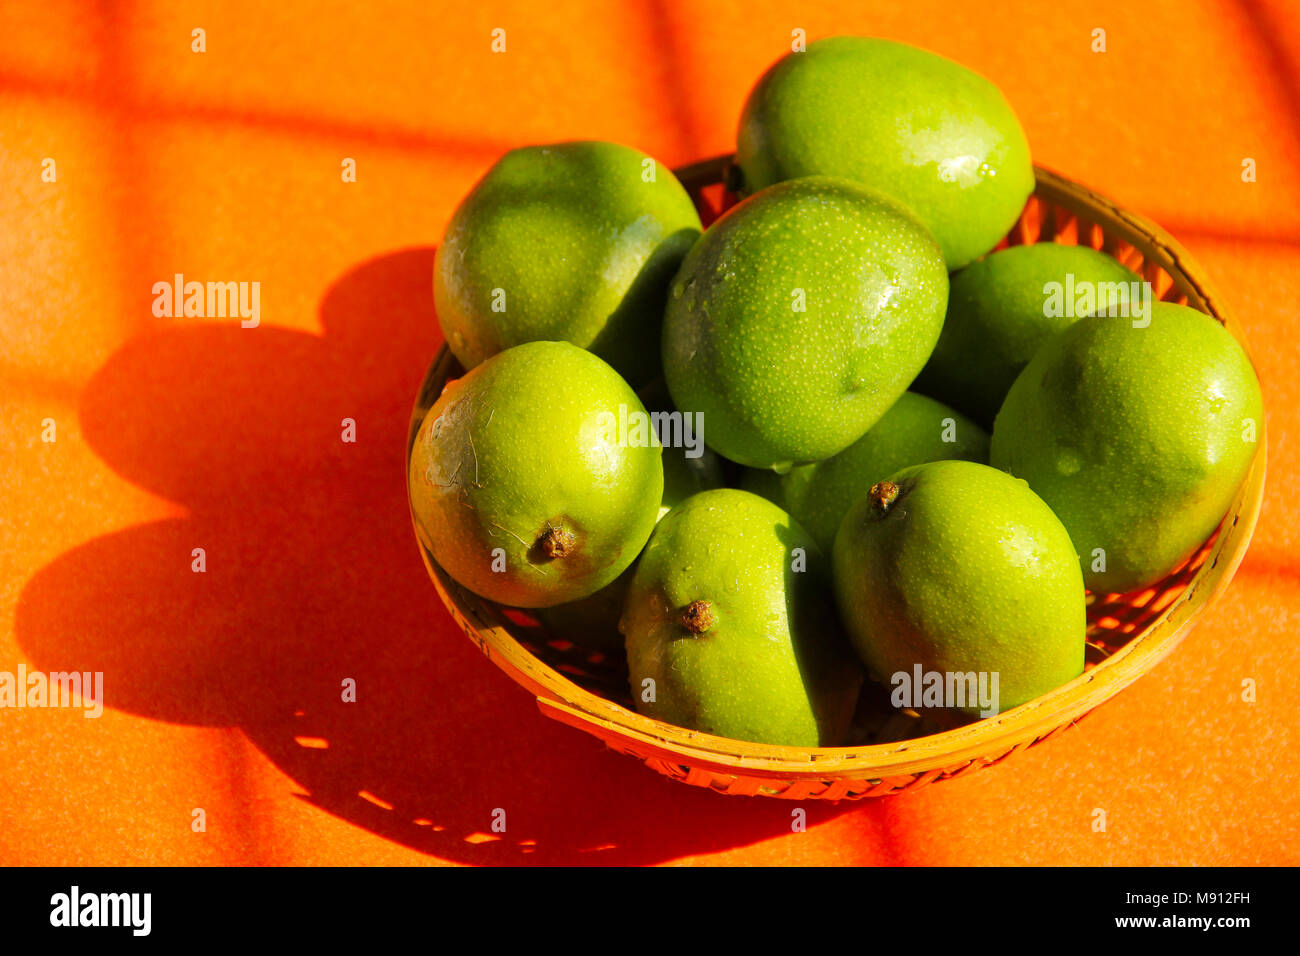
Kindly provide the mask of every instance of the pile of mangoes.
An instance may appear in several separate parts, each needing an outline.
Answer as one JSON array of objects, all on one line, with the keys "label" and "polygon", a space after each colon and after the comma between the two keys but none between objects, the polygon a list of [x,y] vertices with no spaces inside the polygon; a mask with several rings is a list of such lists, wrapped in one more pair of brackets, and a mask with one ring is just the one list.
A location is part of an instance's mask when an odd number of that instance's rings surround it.
[{"label": "pile of mangoes", "polygon": [[[1238,342],[1210,315],[1153,299],[1150,286],[1102,251],[1050,242],[995,250],[1019,217],[1036,182],[1025,134],[1003,95],[986,79],[937,55],[886,40],[839,36],[784,56],[756,84],[741,115],[733,182],[742,199],[703,231],[694,203],[670,171],[640,151],[606,142],[572,142],[510,151],[494,165],[455,211],[436,257],[433,294],[446,342],[467,373],[449,383],[420,426],[410,458],[409,491],[418,533],[441,568],[478,596],[534,612],[556,636],[627,657],[631,696],[641,712],[688,728],[744,740],[808,747],[844,744],[865,677],[895,690],[895,704],[985,716],[1028,701],[1082,674],[1088,592],[1124,592],[1153,585],[1193,553],[1221,521],[1252,460],[1263,426],[1259,381]],[[947,694],[923,699],[918,684],[934,675]]]}]

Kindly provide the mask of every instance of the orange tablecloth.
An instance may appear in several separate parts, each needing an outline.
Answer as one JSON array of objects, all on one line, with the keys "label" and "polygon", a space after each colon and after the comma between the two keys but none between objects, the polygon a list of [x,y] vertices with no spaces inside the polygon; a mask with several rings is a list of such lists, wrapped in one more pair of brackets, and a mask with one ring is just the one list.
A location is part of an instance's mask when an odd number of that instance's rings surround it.
[{"label": "orange tablecloth", "polygon": [[[98,720],[67,709],[0,710],[0,864],[723,863],[1297,863],[1298,530],[1296,301],[1300,300],[1300,9],[1285,2],[960,3],[572,2],[366,4],[362,11],[293,2],[89,4],[39,0],[0,12],[0,271],[0,670],[103,670],[107,708]],[[669,781],[538,714],[535,704],[458,633],[424,575],[408,523],[402,468],[407,411],[439,339],[429,291],[433,248],[457,200],[502,150],[523,143],[597,137],[633,144],[674,165],[729,150],[747,87],[789,44],[794,30],[878,34],[923,45],[975,68],[999,83],[1023,118],[1036,158],[1146,213],[1180,238],[1209,271],[1244,324],[1265,389],[1270,456],[1267,498],[1253,547],[1231,588],[1172,657],[1069,733],[976,775],[869,804],[808,805],[808,831],[791,833],[791,804],[717,796]],[[180,272],[190,279],[261,282],[261,322],[154,317],[152,286]],[[1257,183],[1242,182],[1242,159],[1256,160]],[[341,441],[342,419],[356,420],[356,443]],[[356,703],[339,701],[346,678],[356,680]],[[505,29],[506,52],[491,51],[493,29]],[[1256,702],[1240,699],[1243,679],[1256,681]],[[1106,52],[1092,52],[1094,28],[1106,30]],[[356,160],[356,183],[342,181],[344,159]],[[204,548],[206,572],[192,571],[194,548]],[[1106,832],[1093,831],[1094,808],[1106,810]],[[492,833],[494,811],[505,811],[506,833]]]}]

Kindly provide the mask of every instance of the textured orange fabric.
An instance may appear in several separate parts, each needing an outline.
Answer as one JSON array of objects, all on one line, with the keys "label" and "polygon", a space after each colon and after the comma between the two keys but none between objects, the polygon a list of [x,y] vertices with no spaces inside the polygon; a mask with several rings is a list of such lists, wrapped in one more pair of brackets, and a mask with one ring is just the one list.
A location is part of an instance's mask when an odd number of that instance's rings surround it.
[{"label": "textured orange fabric", "polygon": [[[910,3],[628,2],[367,4],[355,11],[304,3],[40,0],[0,12],[0,670],[104,670],[106,709],[98,720],[67,709],[0,710],[0,864],[812,863],[1297,863],[1298,511],[1296,303],[1300,295],[1300,10],[1279,2]],[[668,781],[552,720],[462,637],[440,604],[417,558],[403,490],[403,442],[410,403],[439,339],[430,295],[432,251],[456,202],[504,148],[581,136],[629,143],[675,165],[729,150],[747,87],[788,46],[795,27],[812,38],[842,32],[883,35],[927,47],[979,70],[1000,85],[1021,115],[1037,159],[1145,213],[1176,234],[1207,269],[1244,325],[1265,390],[1270,453],[1267,497],[1252,549],[1230,589],[1171,658],[1067,734],[981,773],[880,802],[808,807],[808,832],[791,832],[791,804],[720,796]],[[153,316],[153,284],[186,279],[261,282],[261,323]],[[1257,702],[1241,701],[1242,679],[1256,680]],[[339,701],[345,678],[356,680],[356,703]],[[1243,159],[1257,161],[1257,183],[1242,182]],[[343,418],[356,420],[356,443],[341,441]],[[492,52],[493,29],[505,29],[506,52]],[[1093,832],[1094,808],[1107,811],[1107,831]],[[356,160],[356,183],[342,181],[344,159]],[[204,548],[206,572],[192,572],[193,549]],[[1092,52],[1094,29],[1106,30],[1106,52]],[[505,811],[506,833],[492,833],[494,811]]]}]

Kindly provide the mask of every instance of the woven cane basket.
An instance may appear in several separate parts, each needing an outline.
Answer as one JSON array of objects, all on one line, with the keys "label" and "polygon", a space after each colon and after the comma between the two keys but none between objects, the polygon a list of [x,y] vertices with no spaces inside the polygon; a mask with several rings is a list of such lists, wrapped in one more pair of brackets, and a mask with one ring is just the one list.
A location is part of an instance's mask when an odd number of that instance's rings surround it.
[{"label": "woven cane basket", "polygon": [[[625,662],[574,645],[561,634],[551,634],[526,612],[498,606],[462,588],[437,565],[416,528],[420,550],[435,587],[452,616],[487,657],[536,697],[541,713],[598,737],[613,748],[676,780],[730,794],[832,800],[887,796],[975,771],[1056,735],[1129,685],[1169,654],[1228,584],[1248,548],[1261,505],[1266,466],[1266,442],[1261,421],[1254,461],[1219,528],[1187,562],[1152,588],[1124,595],[1089,595],[1086,670],[1080,677],[1034,700],[991,718],[976,720],[891,708],[885,689],[867,688],[855,716],[852,747],[808,749],[767,745],[702,734],[639,715],[632,709]],[[1155,298],[1185,304],[1212,315],[1245,344],[1216,291],[1178,243],[1156,225],[1084,187],[1046,169],[1038,168],[1036,190],[1003,245],[1049,242],[1086,245],[1105,251],[1150,281]],[[735,202],[726,187],[731,158],[723,156],[684,168],[677,174],[696,201],[706,225]],[[448,381],[464,373],[444,345],[425,376],[410,422],[407,457],[423,418]]]}]

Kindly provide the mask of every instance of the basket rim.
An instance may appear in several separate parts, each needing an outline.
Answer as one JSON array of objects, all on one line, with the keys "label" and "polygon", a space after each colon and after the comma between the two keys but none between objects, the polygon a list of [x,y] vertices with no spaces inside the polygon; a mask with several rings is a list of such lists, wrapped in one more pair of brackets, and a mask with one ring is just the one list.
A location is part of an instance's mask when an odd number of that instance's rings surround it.
[{"label": "basket rim", "polygon": [[[901,741],[848,747],[808,748],[764,744],[707,734],[650,718],[581,687],[531,653],[510,632],[511,625],[496,605],[459,585],[434,561],[412,509],[411,518],[422,558],[444,605],[469,637],[510,677],[536,695],[541,712],[609,741],[620,740],[667,760],[722,772],[791,779],[867,778],[945,770],[980,759],[991,760],[1067,726],[1138,679],[1168,655],[1227,586],[1246,553],[1260,513],[1267,462],[1266,424],[1261,420],[1255,456],[1205,560],[1180,595],[1114,653],[1073,680],[1029,702],[963,726]],[[1239,323],[1230,318],[1216,289],[1184,248],[1157,224],[1072,180],[1035,163],[1036,195],[1118,235],[1142,252],[1147,262],[1157,262],[1171,277],[1190,305],[1217,318],[1249,352]],[[444,342],[426,374],[411,416],[406,449],[407,465],[418,426],[456,364]],[[697,162],[676,171],[688,192],[721,182],[733,157],[728,154]]]}]

